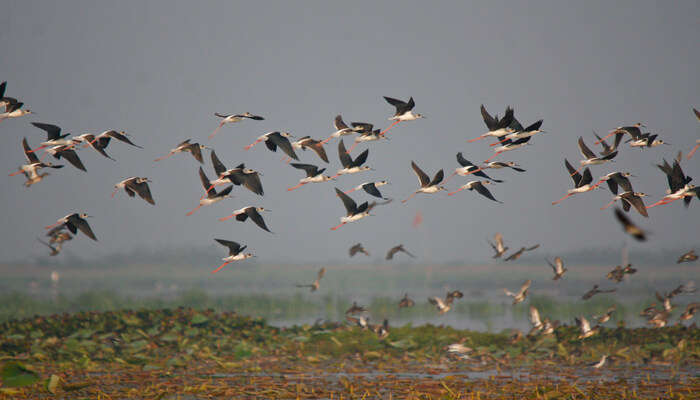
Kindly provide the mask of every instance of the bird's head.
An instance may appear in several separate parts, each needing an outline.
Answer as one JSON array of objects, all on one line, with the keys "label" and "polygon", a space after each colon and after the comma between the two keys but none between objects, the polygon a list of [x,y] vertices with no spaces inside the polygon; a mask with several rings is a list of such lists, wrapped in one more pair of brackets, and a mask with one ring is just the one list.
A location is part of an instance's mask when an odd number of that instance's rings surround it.
[{"label": "bird's head", "polygon": [[261,207],[255,207],[256,211],[260,212],[271,211],[271,210]]}]

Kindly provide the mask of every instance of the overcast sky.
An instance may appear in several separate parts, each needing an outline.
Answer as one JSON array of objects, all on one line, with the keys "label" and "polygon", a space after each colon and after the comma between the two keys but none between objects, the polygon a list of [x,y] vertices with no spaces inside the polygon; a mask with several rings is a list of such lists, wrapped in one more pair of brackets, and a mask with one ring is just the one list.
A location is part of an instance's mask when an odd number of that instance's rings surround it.
[{"label": "overcast sky", "polygon": [[[214,236],[247,244],[261,262],[315,262],[345,258],[348,246],[359,241],[378,254],[401,241],[424,262],[491,259],[485,238],[501,231],[512,248],[540,241],[548,254],[583,248],[618,247],[627,239],[611,212],[599,210],[611,197],[607,189],[576,196],[555,207],[550,204],[572,187],[562,159],[577,163],[581,158],[575,141],[581,135],[592,146],[592,130],[602,133],[620,125],[641,122],[672,144],[642,151],[623,145],[614,164],[591,167],[595,178],[617,169],[634,172],[633,187],[659,201],[666,189],[666,178],[653,164],[689,150],[700,135],[700,125],[690,110],[700,105],[699,65],[700,7],[693,0],[673,2],[485,2],[451,5],[426,2],[286,2],[212,3],[160,1],[140,2],[9,2],[0,12],[0,81],[8,81],[6,95],[19,98],[38,114],[0,122],[0,165],[8,174],[24,161],[20,143],[23,136],[35,147],[46,136],[29,122],[55,123],[73,134],[118,129],[130,133],[143,150],[112,142],[107,150],[118,162],[113,162],[88,149],[79,151],[88,173],[67,166],[27,190],[19,177],[2,177],[0,196],[4,219],[0,233],[0,261],[36,258],[47,251],[33,239],[43,233],[43,227],[72,212],[88,212],[98,244],[81,235],[66,246],[86,258],[141,248],[156,249],[182,245],[212,246],[214,260],[226,253],[212,245]],[[242,148],[267,131],[286,130],[297,136],[327,137],[333,130],[332,119],[339,113],[348,121],[367,121],[384,128],[394,110],[381,97],[415,98],[416,110],[427,119],[403,123],[389,132],[390,141],[358,146],[353,156],[369,146],[368,164],[376,170],[286,192],[302,175],[260,144],[247,152]],[[457,151],[477,163],[493,154],[486,141],[466,142],[486,130],[478,110],[482,102],[494,114],[511,104],[524,126],[540,118],[547,133],[534,137],[531,146],[501,155],[498,159],[518,161],[527,172],[487,171],[506,182],[490,187],[500,205],[467,190],[455,195],[418,195],[405,206],[399,202],[419,186],[409,164],[413,159],[431,176],[442,167],[448,175],[457,165]],[[188,137],[214,147],[227,167],[243,162],[263,173],[264,198],[237,187],[233,198],[204,208],[191,217],[184,216],[204,193],[197,175],[198,164],[190,155],[177,155],[156,164],[152,161]],[[696,198],[688,210],[678,203],[651,209],[648,221],[633,212],[630,216],[653,233],[645,248],[675,248],[699,244],[700,206]],[[374,216],[331,232],[345,211],[332,187],[346,190],[364,181],[389,179],[392,184],[381,189],[396,202],[376,209]],[[156,207],[122,193],[110,199],[113,184],[129,176],[150,176]],[[272,209],[264,216],[274,236],[248,223],[216,219],[249,204]],[[263,115],[266,121],[247,121],[224,127],[212,141],[206,138],[219,123],[213,112],[238,113],[246,111]],[[327,144],[331,172],[339,168],[336,139]],[[688,176],[700,176],[700,155],[682,165]],[[326,166],[310,151],[300,153],[301,161]],[[457,176],[447,184],[451,191],[468,180]],[[420,210],[424,223],[415,230],[410,224]],[[359,202],[372,199],[359,191],[352,196]],[[214,173],[208,161],[204,168],[211,178]]]}]

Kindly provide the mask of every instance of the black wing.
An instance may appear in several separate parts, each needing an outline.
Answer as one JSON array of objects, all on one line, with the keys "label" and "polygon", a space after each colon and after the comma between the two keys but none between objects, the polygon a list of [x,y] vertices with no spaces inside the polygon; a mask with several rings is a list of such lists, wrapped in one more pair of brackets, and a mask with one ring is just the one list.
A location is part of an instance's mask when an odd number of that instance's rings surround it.
[{"label": "black wing", "polygon": [[351,167],[353,162],[351,157],[347,152],[346,148],[345,148],[343,140],[341,139],[338,144],[338,151],[339,157],[341,164],[344,168],[348,168]]},{"label": "black wing", "polygon": [[582,177],[580,173],[576,171],[576,169],[569,163],[567,159],[565,159],[565,165],[574,182],[574,187],[579,187],[579,182],[581,181]]},{"label": "black wing", "polygon": [[308,178],[309,177],[313,177],[319,174],[320,173],[318,167],[314,165],[308,164],[295,163],[291,163],[290,165],[295,168],[304,170]]},{"label": "black wing", "polygon": [[350,128],[345,124],[345,123],[343,120],[341,115],[337,115],[335,118],[334,122],[334,126],[338,131],[342,130],[346,130]]},{"label": "black wing", "polygon": [[139,196],[150,204],[155,205],[155,202],[153,198],[149,187],[147,182],[143,182],[139,183],[133,182],[134,183],[129,182],[131,183],[127,183],[126,187],[131,189],[136,192]]},{"label": "black wing", "polygon": [[32,150],[29,146],[26,137],[24,137],[22,141],[22,144],[25,156],[30,164],[38,163],[40,162],[38,156],[33,152],[30,151]]},{"label": "black wing", "polygon": [[200,145],[197,143],[195,143],[190,146],[193,157],[201,164],[203,164],[203,157],[201,151]]},{"label": "black wing", "polygon": [[4,82],[0,83],[0,98],[4,97],[5,89],[6,91],[6,86],[7,82],[6,81],[2,81]]},{"label": "black wing", "polygon": [[64,145],[64,148],[58,151],[56,155],[57,158],[63,157],[65,159],[71,164],[75,167],[81,170],[86,172],[86,169],[83,164],[79,157],[75,151],[71,149],[66,149]]},{"label": "black wing", "polygon": [[212,197],[216,195],[216,188],[211,188],[210,190],[211,184],[208,178],[203,170],[201,166],[200,165],[199,171],[199,175],[200,179],[205,191],[207,192],[207,197]]},{"label": "black wing", "polygon": [[438,171],[431,182],[430,181],[430,186],[433,186],[438,184],[443,181],[444,176],[444,172],[442,169]]},{"label": "black wing", "polygon": [[488,113],[483,104],[482,104],[480,109],[483,120],[489,131],[493,131],[496,130],[496,126],[498,122],[496,119],[495,119]]},{"label": "black wing", "polygon": [[425,187],[429,186],[430,182],[430,179],[427,174],[420,169],[415,163],[414,161],[411,161],[411,165],[415,173],[418,177],[421,187]]},{"label": "black wing", "polygon": [[298,160],[298,157],[295,152],[290,142],[287,138],[282,136],[278,133],[267,136],[269,137],[266,143],[272,142],[282,150],[288,156],[295,160]]},{"label": "black wing", "polygon": [[615,208],[614,212],[617,219],[622,224],[625,231],[640,241],[646,241],[646,235],[644,231],[636,226],[619,208]]},{"label": "black wing", "polygon": [[[66,225],[74,234],[77,227],[80,231],[94,241],[98,241],[95,235],[91,229],[88,223],[84,219],[74,214],[69,217],[68,223],[67,221]],[[71,224],[74,228],[71,230]]]},{"label": "black wing", "polygon": [[629,196],[622,195],[623,205],[627,204],[629,210],[629,205],[633,206],[639,213],[645,217],[648,217],[648,213],[645,205],[642,198],[631,193]]},{"label": "black wing", "polygon": [[47,140],[53,140],[62,138],[68,136],[68,134],[62,135],[60,134],[61,128],[55,125],[51,124],[32,122],[31,124],[36,127],[43,130],[47,133]]},{"label": "black wing", "polygon": [[578,141],[578,145],[580,149],[581,154],[585,157],[583,158],[590,159],[597,158],[595,154],[588,148],[584,142],[582,137],[579,137]]},{"label": "black wing", "polygon": [[356,213],[357,209],[357,205],[355,201],[337,188],[335,188],[336,193],[341,199],[346,209],[347,213],[347,215],[352,215]]},{"label": "black wing", "polygon": [[358,167],[365,163],[368,157],[369,149],[367,149],[364,151],[353,160],[351,166],[354,167]]},{"label": "black wing", "polygon": [[494,201],[501,203],[500,201],[496,200],[488,189],[480,182],[479,182],[475,185],[473,185],[473,189],[475,190],[482,195]]},{"label": "black wing", "polygon": [[613,178],[609,178],[606,182],[611,192],[616,195],[618,194],[618,185],[617,181]]},{"label": "black wing", "polygon": [[242,176],[244,186],[251,191],[256,194],[257,194],[263,197],[264,193],[261,181],[258,173],[256,171],[255,173],[245,174]]},{"label": "black wing", "polygon": [[369,194],[376,197],[384,199],[382,195],[376,186],[374,182],[370,182],[372,183],[367,183],[362,186],[365,191]]},{"label": "black wing", "polygon": [[583,173],[581,181],[579,182],[579,186],[576,187],[581,187],[587,184],[590,184],[593,180],[591,172],[589,168],[586,168]]},{"label": "black wing", "polygon": [[[511,107],[507,107],[503,118],[499,121],[498,122],[497,128],[502,129],[511,126],[511,123],[516,122],[514,115],[514,111]],[[522,127],[521,125],[519,131],[522,131]],[[519,122],[518,125],[520,125]]]},{"label": "black wing", "polygon": [[[633,189],[631,183],[628,178],[618,173],[612,176],[612,180],[623,189],[623,192],[633,192]],[[616,190],[614,193],[617,194]],[[607,180],[610,181],[611,179]]]},{"label": "black wing", "polygon": [[231,241],[220,239],[215,238],[214,240],[220,244],[229,248],[229,254],[230,256],[234,256],[238,254],[246,248],[248,246],[243,246],[243,247],[238,243],[234,241]]},{"label": "black wing", "polygon": [[126,143],[135,147],[142,148],[144,147],[142,147],[133,143],[126,135],[121,133],[114,130],[110,130],[105,132],[101,135],[104,135],[108,137],[111,137],[122,142]]},{"label": "black wing", "polygon": [[221,174],[225,172],[227,169],[224,164],[220,161],[216,154],[214,150],[212,150],[211,153],[211,159],[213,167],[217,175],[217,176],[221,176]]},{"label": "black wing", "polygon": [[384,96],[384,99],[390,104],[396,108],[395,116],[401,115],[411,110],[415,105],[412,96],[409,100],[409,102],[405,102],[397,99]]},{"label": "black wing", "polygon": [[252,221],[262,229],[268,232],[272,233],[267,227],[263,218],[259,213],[256,208],[252,207],[248,207],[245,211]]},{"label": "black wing", "polygon": [[475,165],[468,160],[464,158],[461,152],[459,152],[456,157],[458,162],[462,167],[466,167],[471,166],[476,167]]},{"label": "black wing", "polygon": [[536,131],[534,130],[539,130],[542,124],[543,124],[543,120],[539,120],[537,121],[526,128],[524,130],[527,132]]}]

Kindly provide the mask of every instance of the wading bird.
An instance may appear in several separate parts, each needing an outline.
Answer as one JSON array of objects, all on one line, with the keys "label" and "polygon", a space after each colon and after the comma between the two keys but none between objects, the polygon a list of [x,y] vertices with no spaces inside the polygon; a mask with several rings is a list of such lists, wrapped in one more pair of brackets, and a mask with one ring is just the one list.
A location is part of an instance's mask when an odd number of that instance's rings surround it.
[{"label": "wading bird", "polygon": [[600,330],[598,326],[592,329],[588,320],[583,316],[579,316],[581,317],[575,318],[576,323],[578,326],[581,332],[578,337],[578,339],[584,339],[592,336],[596,334]]},{"label": "wading bird", "polygon": [[148,183],[153,182],[147,178],[143,177],[130,177],[118,183],[114,186],[114,190],[111,196],[113,199],[118,190],[123,188],[130,197],[134,197],[136,193],[144,200],[153,205],[155,205],[155,202],[150,191]]},{"label": "wading bird", "polygon": [[289,139],[295,137],[286,132],[272,131],[274,132],[269,132],[261,136],[253,143],[245,147],[247,151],[256,144],[262,141],[264,141],[267,148],[272,152],[276,152],[278,146],[290,159],[299,160]]},{"label": "wading bird", "polygon": [[230,194],[234,186],[229,186],[217,193],[216,189],[212,188],[212,186],[201,166],[199,168],[199,176],[202,184],[205,191],[205,196],[203,196],[199,199],[199,203],[197,207],[187,213],[186,215],[189,216],[193,215],[198,209],[204,206],[210,205],[225,199],[226,198],[231,197]]},{"label": "wading bird", "polygon": [[414,172],[418,178],[421,187],[406,199],[401,202],[405,203],[408,201],[418,193],[424,193],[431,194],[436,193],[442,190],[446,190],[444,187],[439,185],[442,181],[444,176],[443,170],[441,169],[436,173],[432,180],[430,180],[429,176],[424,172],[416,165],[414,161],[411,161],[411,166]]},{"label": "wading bird", "polygon": [[521,167],[516,163],[512,161],[507,161],[505,162],[489,162],[484,164],[479,168],[484,169],[494,169],[509,168],[514,170],[518,172],[526,172],[526,170],[518,167]]},{"label": "wading bird", "polygon": [[[304,136],[298,140],[291,143],[294,149],[299,149],[304,151],[308,148],[314,151],[318,156],[321,160],[327,163],[329,162],[328,157],[322,142],[315,139],[313,139],[309,136]],[[291,160],[291,158],[288,159]]]},{"label": "wading bird", "polygon": [[560,199],[552,203],[552,205],[555,205],[575,194],[585,192],[596,189],[599,186],[595,185],[591,185],[592,181],[592,175],[589,168],[584,169],[583,176],[573,168],[566,158],[565,160],[565,165],[571,176],[575,185],[574,189],[568,190],[566,195]]},{"label": "wading bird", "polygon": [[503,289],[504,293],[508,296],[513,297],[513,301],[512,304],[514,305],[524,301],[527,296],[529,288],[532,282],[529,278],[528,280],[524,282],[520,289],[517,293],[514,293],[505,288]]},{"label": "wading bird", "polygon": [[554,274],[553,278],[551,279],[555,280],[558,280],[563,277],[563,276],[567,270],[567,269],[563,267],[563,262],[561,258],[561,257],[556,256],[554,260],[554,263],[550,262],[547,258],[546,261],[552,269]]},{"label": "wading bird", "polygon": [[584,159],[580,161],[580,168],[571,173],[572,176],[578,173],[583,168],[590,165],[600,165],[612,160],[618,153],[616,150],[604,156],[601,155],[600,157],[596,156],[595,153],[588,148],[584,142],[583,138],[580,136],[578,140],[578,144],[580,151],[584,158]]},{"label": "wading bird", "polygon": [[381,193],[378,189],[378,187],[383,186],[389,184],[388,180],[381,180],[383,181],[367,182],[363,183],[343,193],[348,194],[361,189],[367,193],[375,197],[385,200],[388,200],[383,197]]},{"label": "wading bird", "polygon": [[210,189],[216,186],[222,185],[230,182],[231,183],[237,186],[242,185],[252,192],[261,196],[263,196],[264,192],[260,178],[260,173],[252,169],[248,168],[242,163],[232,169],[227,169],[223,163],[218,158],[214,150],[211,150],[211,159],[213,167],[217,175],[217,179],[211,183]]},{"label": "wading bird", "polygon": [[222,128],[225,124],[234,123],[241,121],[244,119],[259,120],[264,120],[263,116],[254,115],[248,112],[241,114],[228,114],[214,113],[215,116],[221,118],[221,120],[217,128],[209,135],[209,139],[211,139],[217,134],[218,130]]},{"label": "wading bird", "polygon": [[329,137],[322,142],[324,144],[328,142],[333,138],[338,138],[344,136],[351,135],[357,132],[355,128],[350,128],[343,120],[341,115],[337,115],[334,120],[334,126],[336,131],[332,133]]},{"label": "wading bird", "polygon": [[614,269],[607,273],[606,277],[610,280],[613,280],[618,283],[624,280],[624,276],[634,274],[637,270],[633,268],[631,264],[627,264],[624,268],[620,265],[617,265]]},{"label": "wading bird", "polygon": [[480,109],[483,120],[488,129],[487,132],[473,139],[468,140],[468,142],[473,142],[489,136],[496,137],[500,137],[513,132],[513,130],[509,128],[514,118],[514,111],[511,107],[507,107],[503,118],[499,120],[498,115],[492,116],[488,113],[483,104],[482,104]]},{"label": "wading bird", "polygon": [[361,153],[353,160],[346,150],[343,140],[341,139],[338,145],[338,152],[340,161],[343,168],[338,171],[332,178],[335,178],[341,175],[358,173],[359,172],[372,170],[369,166],[361,166],[366,162],[369,153],[369,149],[367,149]]},{"label": "wading bird", "polygon": [[357,253],[362,253],[366,255],[366,256],[370,256],[370,255],[364,247],[363,247],[361,243],[358,243],[354,245],[349,249],[349,255],[350,257],[354,257]]},{"label": "wading bird", "polygon": [[331,228],[331,230],[336,230],[347,223],[354,222],[363,218],[370,215],[370,211],[371,209],[369,205],[366,201],[358,207],[355,201],[337,188],[335,188],[336,193],[341,199],[346,210],[346,216],[340,217],[341,223],[336,226]]},{"label": "wading bird", "polygon": [[367,312],[367,310],[364,306],[360,306],[355,302],[353,300],[353,303],[351,307],[347,310],[346,310],[345,314],[348,315],[361,314],[359,313]]},{"label": "wading bird", "polygon": [[172,149],[167,155],[157,158],[154,161],[158,162],[173,155],[177,153],[185,152],[189,152],[199,163],[203,163],[202,150],[209,149],[209,147],[198,143],[190,143],[191,139],[187,139],[179,144],[176,148]]},{"label": "wading bird", "polygon": [[272,233],[267,227],[263,218],[260,212],[271,211],[262,207],[257,207],[249,206],[234,211],[231,215],[224,217],[219,219],[219,221],[225,221],[234,217],[237,221],[242,222],[249,218],[259,227],[267,232]]},{"label": "wading bird", "polygon": [[229,257],[222,258],[223,264],[211,272],[213,274],[217,272],[230,263],[236,261],[244,260],[255,256],[251,253],[242,253],[248,246],[241,246],[238,242],[219,239],[214,238],[215,241],[229,249]]},{"label": "wading bird", "polygon": [[669,188],[666,193],[667,193],[660,201],[647,207],[648,208],[654,207],[658,205],[664,205],[677,200],[683,199],[685,206],[687,207],[692,199],[692,196],[697,195],[700,199],[700,191],[695,190],[695,186],[691,184],[692,178],[685,175],[680,165],[679,160],[674,160],[673,166],[669,165],[667,161],[664,159],[662,164],[657,164],[657,167],[666,175]]},{"label": "wading bird", "polygon": [[286,190],[291,191],[309,183],[316,183],[328,181],[334,179],[330,177],[322,174],[327,169],[325,168],[319,169],[317,166],[309,164],[291,163],[292,167],[303,170],[306,174],[306,177],[302,178],[297,185],[289,188]]},{"label": "wading bird", "polygon": [[26,137],[22,141],[23,151],[28,162],[28,164],[21,165],[16,172],[9,174],[9,176],[14,176],[21,173],[25,175],[26,179],[25,186],[29,187],[29,186],[42,180],[49,173],[40,174],[39,171],[43,168],[51,168],[58,169],[63,168],[63,165],[54,165],[49,162],[41,162],[37,156],[32,151],[28,144]]},{"label": "wading bird", "polygon": [[85,213],[73,213],[62,218],[57,221],[57,223],[44,227],[48,230],[54,228],[58,226],[65,226],[71,233],[76,234],[78,230],[79,230],[91,239],[97,242],[97,239],[86,220],[86,218],[92,217]]},{"label": "wading bird", "polygon": [[682,255],[678,258],[677,263],[688,262],[692,262],[698,260],[698,254],[697,256],[694,250],[690,250]]},{"label": "wading bird", "polygon": [[447,183],[454,175],[467,176],[471,174],[487,179],[491,180],[497,183],[502,183],[503,181],[492,178],[483,172],[481,167],[478,167],[474,164],[468,160],[463,157],[461,152],[459,152],[456,157],[458,162],[461,166],[461,168],[456,168],[454,172],[446,179],[444,183]]},{"label": "wading bird", "polygon": [[503,136],[499,136],[497,142],[490,144],[491,147],[496,146],[508,140],[515,140],[533,136],[538,133],[544,132],[540,128],[544,120],[539,120],[525,128],[524,128],[515,117],[509,126],[509,128],[514,132],[508,133]]},{"label": "wading bird", "polygon": [[412,110],[415,106],[415,102],[411,96],[408,102],[385,96],[384,95],[384,99],[390,104],[395,107],[395,112],[393,116],[388,119],[394,121],[390,126],[378,135],[384,135],[388,131],[394,126],[400,122],[405,121],[410,121],[422,118],[426,118],[422,115],[417,113],[413,113]]},{"label": "wading bird", "polygon": [[495,253],[493,257],[491,257],[495,259],[499,258],[505,254],[505,252],[510,248],[505,246],[504,246],[502,234],[497,232],[494,236],[494,242],[496,243],[493,243],[487,240],[487,241],[493,249]]},{"label": "wading bird", "polygon": [[605,210],[611,205],[618,200],[622,200],[623,209],[626,213],[632,207],[644,217],[648,217],[648,213],[645,206],[642,198],[647,196],[646,194],[641,192],[636,192],[628,191],[615,196],[608,204],[601,208],[601,210]]},{"label": "wading bird", "polygon": [[322,268],[318,271],[316,280],[311,284],[297,284],[296,287],[299,288],[308,287],[310,288],[310,292],[314,292],[318,290],[320,286],[320,281],[323,277],[325,273],[326,269],[326,267]]},{"label": "wading bird", "polygon": [[616,311],[616,306],[612,305],[614,306],[608,308],[604,314],[598,317],[593,316],[595,317],[592,318],[597,319],[597,323],[599,324],[603,324],[607,322],[611,319],[612,314]]},{"label": "wading bird", "polygon": [[455,191],[448,193],[448,197],[449,196],[453,195],[461,191],[466,189],[471,191],[476,190],[480,194],[485,197],[493,201],[500,203],[503,203],[496,199],[491,193],[484,185],[490,184],[491,182],[487,180],[483,180],[481,181],[471,181],[463,185]]}]

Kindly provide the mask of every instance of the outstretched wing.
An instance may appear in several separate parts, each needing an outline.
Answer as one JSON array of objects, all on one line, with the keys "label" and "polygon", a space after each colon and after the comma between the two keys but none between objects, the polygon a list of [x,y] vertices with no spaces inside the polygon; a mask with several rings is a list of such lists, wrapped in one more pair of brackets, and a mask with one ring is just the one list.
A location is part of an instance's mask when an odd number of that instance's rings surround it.
[{"label": "outstretched wing", "polygon": [[411,165],[413,169],[419,180],[421,187],[425,187],[429,185],[430,183],[430,179],[427,174],[420,169],[415,163],[414,161],[411,161]]},{"label": "outstretched wing", "polygon": [[336,193],[341,199],[346,209],[347,213],[347,215],[351,215],[355,213],[357,209],[357,205],[355,201],[337,188],[335,188]]}]

